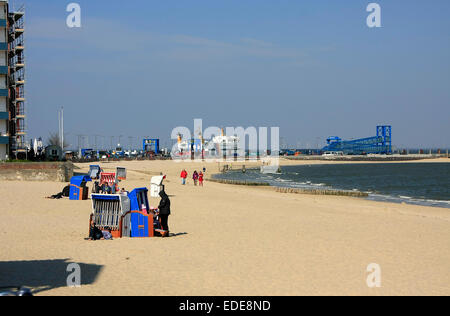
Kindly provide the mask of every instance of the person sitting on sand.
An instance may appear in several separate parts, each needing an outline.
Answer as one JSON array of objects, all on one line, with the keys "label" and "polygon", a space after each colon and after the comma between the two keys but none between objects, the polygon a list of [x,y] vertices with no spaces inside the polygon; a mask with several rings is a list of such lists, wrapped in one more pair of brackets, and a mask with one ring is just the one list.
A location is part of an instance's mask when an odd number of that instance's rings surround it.
[{"label": "person sitting on sand", "polygon": [[67,185],[67,186],[63,188],[62,192],[59,193],[45,198],[49,199],[62,199],[64,197],[69,197],[70,195],[70,185]]},{"label": "person sitting on sand", "polygon": [[95,221],[92,219],[91,218],[90,225],[89,240],[99,240],[104,239],[103,233],[102,232],[96,225]]},{"label": "person sitting on sand", "polygon": [[102,232],[104,241],[105,240],[112,240],[113,238],[111,232],[111,228],[107,227],[105,227],[105,228]]},{"label": "person sitting on sand", "polygon": [[112,189],[111,188],[108,183],[104,183],[102,186],[102,193],[105,194],[111,194]]}]

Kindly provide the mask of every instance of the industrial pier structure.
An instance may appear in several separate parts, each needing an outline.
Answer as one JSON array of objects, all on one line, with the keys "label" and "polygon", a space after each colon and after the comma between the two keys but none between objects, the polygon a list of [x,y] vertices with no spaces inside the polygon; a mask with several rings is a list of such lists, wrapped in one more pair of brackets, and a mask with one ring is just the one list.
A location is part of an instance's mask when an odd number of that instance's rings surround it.
[{"label": "industrial pier structure", "polygon": [[25,121],[26,117],[25,106],[25,63],[24,18],[25,12],[23,7],[17,10],[10,11],[8,0],[0,0],[0,160],[5,160],[7,157],[12,158],[25,158],[27,148],[25,140],[26,132],[26,128]]},{"label": "industrial pier structure", "polygon": [[377,154],[392,154],[392,127],[384,125],[385,126],[377,126],[377,136],[353,140],[348,140],[346,141],[336,136],[329,137],[327,140],[328,145],[322,149],[325,152],[341,152],[348,155]]}]

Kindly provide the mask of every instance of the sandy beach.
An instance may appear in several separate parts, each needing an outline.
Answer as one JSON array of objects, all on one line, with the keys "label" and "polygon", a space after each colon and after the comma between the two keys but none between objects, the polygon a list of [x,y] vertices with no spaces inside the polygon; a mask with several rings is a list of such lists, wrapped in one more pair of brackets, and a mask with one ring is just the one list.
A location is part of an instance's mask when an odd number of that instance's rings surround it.
[{"label": "sandy beach", "polygon": [[[37,295],[193,295],[197,296],[218,295],[450,295],[450,213],[448,209],[378,202],[348,197],[283,194],[275,192],[272,188],[257,188],[206,182],[204,188],[194,187],[191,180],[186,187],[180,184],[179,175],[182,168],[186,168],[191,174],[194,169],[200,170],[204,165],[199,163],[175,163],[171,161],[144,161],[136,162],[101,163],[105,171],[122,165],[128,169],[128,179],[120,185],[128,190],[139,187],[148,187],[152,175],[167,174],[166,189],[172,200],[172,214],[168,221],[173,236],[169,238],[133,239],[125,238],[112,241],[86,241],[91,201],[49,200],[44,197],[61,191],[65,184],[53,182],[0,182],[1,209],[0,214],[0,233],[2,244],[0,255],[0,286],[25,285],[33,288]],[[375,263],[381,267],[382,288],[369,288],[366,283],[367,265]],[[81,267],[82,286],[77,288],[66,287],[68,263],[78,263]],[[283,160],[282,164],[309,164],[325,162]],[[218,171],[218,164],[206,164],[208,175]],[[77,164],[80,172],[88,169],[89,164]],[[150,204],[157,207],[159,199],[150,198]],[[438,159],[431,162],[448,162],[449,159]]]}]

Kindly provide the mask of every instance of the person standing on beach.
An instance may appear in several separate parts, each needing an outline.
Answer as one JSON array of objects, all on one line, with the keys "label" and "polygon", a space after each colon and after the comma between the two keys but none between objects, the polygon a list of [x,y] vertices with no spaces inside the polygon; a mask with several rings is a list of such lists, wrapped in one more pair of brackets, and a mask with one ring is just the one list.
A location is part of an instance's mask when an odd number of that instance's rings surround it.
[{"label": "person standing on beach", "polygon": [[203,187],[204,176],[203,172],[200,172],[199,175],[199,186]]},{"label": "person standing on beach", "polygon": [[198,171],[194,171],[193,176],[194,186],[197,186],[198,181],[199,177],[199,174],[196,172]]},{"label": "person standing on beach", "polygon": [[182,171],[180,176],[182,180],[182,185],[186,185],[186,181],[188,174],[186,170],[184,168],[183,171]]},{"label": "person standing on beach", "polygon": [[161,191],[159,194],[161,198],[161,200],[158,208],[159,210],[159,216],[161,220],[161,227],[165,232],[162,237],[168,237],[169,233],[168,218],[171,213],[170,202],[170,200],[168,196],[165,192],[166,191]]}]

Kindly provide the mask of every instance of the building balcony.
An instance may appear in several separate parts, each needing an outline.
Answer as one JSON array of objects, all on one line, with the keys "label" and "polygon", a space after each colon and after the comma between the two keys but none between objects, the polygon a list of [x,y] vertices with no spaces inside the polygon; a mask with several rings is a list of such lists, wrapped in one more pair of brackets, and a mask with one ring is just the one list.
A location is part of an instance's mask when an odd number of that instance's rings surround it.
[{"label": "building balcony", "polygon": [[25,112],[23,110],[19,109],[17,109],[16,112],[16,118],[19,119],[24,119],[26,116]]},{"label": "building balcony", "polygon": [[25,100],[25,92],[23,88],[24,87],[18,87],[16,92],[15,95],[15,101],[20,102],[26,101]]},{"label": "building balcony", "polygon": [[9,53],[13,55],[17,53],[17,51],[23,51],[25,47],[25,45],[23,41],[19,41],[21,42],[11,43],[10,44],[10,51]]},{"label": "building balcony", "polygon": [[0,66],[0,75],[7,75],[9,72],[9,70],[7,66]]},{"label": "building balcony", "polygon": [[25,83],[24,73],[20,74],[16,72],[12,74],[14,75],[9,76],[9,82],[11,86],[15,86],[24,85]]},{"label": "building balcony", "polygon": [[10,141],[10,146],[14,153],[15,152],[26,152],[28,147],[23,138],[24,137],[18,136],[14,137],[12,137]]},{"label": "building balcony", "polygon": [[7,112],[0,112],[0,120],[9,120],[9,113]]},{"label": "building balcony", "polygon": [[0,19],[0,27],[7,27],[7,20],[5,19]]},{"label": "building balcony", "polygon": [[23,61],[21,61],[10,65],[10,68],[14,69],[14,71],[16,71],[20,69],[25,67],[25,65]]},{"label": "building balcony", "polygon": [[22,34],[25,30],[23,24],[22,22],[22,24],[18,25],[20,24],[16,24],[14,27],[14,31],[16,35],[16,37],[17,37]]},{"label": "building balcony", "polygon": [[24,121],[18,119],[16,122],[15,131],[15,135],[17,136],[21,136],[26,135],[26,127]]},{"label": "building balcony", "polygon": [[0,45],[0,50],[3,51],[7,51],[8,49],[8,43],[5,43],[1,42]]},{"label": "building balcony", "polygon": [[10,13],[10,16],[15,20],[13,21],[17,21],[22,18],[25,14],[24,9],[22,8],[18,10],[18,11]]},{"label": "building balcony", "polygon": [[9,95],[9,90],[7,89],[0,89],[0,97],[8,97]]},{"label": "building balcony", "polygon": [[10,85],[13,87],[16,87],[25,85],[25,81],[23,80],[19,80],[15,81],[10,81]]}]

